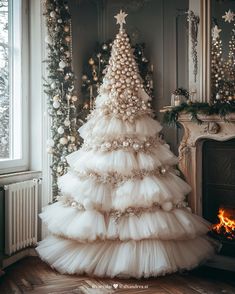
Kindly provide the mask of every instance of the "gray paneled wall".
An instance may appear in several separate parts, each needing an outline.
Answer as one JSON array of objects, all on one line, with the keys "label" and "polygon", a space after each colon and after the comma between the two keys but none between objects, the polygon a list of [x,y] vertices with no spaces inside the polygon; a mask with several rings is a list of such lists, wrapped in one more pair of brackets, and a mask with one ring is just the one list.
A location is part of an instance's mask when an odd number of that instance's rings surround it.
[{"label": "gray paneled wall", "polygon": [[[137,42],[144,42],[146,45],[146,54],[153,64],[154,70],[154,78],[155,96],[154,105],[158,118],[162,118],[158,111],[164,106],[170,104],[171,91],[180,86],[187,87],[188,81],[187,62],[188,58],[187,47],[186,18],[184,11],[188,10],[188,0],[122,0],[73,0],[71,2],[73,37],[73,47],[74,69],[78,79],[78,89],[80,86],[80,81],[83,65],[87,62],[95,47],[97,41],[101,42],[109,39],[113,39],[117,31],[114,16],[120,9],[124,9],[128,13],[127,24],[128,33],[132,36],[134,34]],[[164,132],[165,138],[171,146],[173,151],[177,153],[178,135],[175,129],[164,127]]]}]

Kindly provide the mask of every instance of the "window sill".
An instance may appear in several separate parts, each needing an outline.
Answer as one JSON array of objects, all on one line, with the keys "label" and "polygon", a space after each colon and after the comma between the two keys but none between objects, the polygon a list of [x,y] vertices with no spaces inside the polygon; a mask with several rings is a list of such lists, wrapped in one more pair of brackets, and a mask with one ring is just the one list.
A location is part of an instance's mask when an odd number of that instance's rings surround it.
[{"label": "window sill", "polygon": [[38,178],[41,177],[42,174],[41,171],[24,171],[20,172],[17,172],[4,174],[0,175],[0,186],[5,185],[6,185],[17,182],[29,180],[34,178]]}]

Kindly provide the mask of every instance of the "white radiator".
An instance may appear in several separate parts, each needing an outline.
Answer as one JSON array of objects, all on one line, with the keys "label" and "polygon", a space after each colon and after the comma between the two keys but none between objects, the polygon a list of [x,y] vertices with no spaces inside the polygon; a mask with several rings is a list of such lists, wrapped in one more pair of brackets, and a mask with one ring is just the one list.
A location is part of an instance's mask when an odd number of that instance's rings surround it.
[{"label": "white radiator", "polygon": [[5,254],[10,255],[15,252],[29,246],[33,245],[37,243],[37,231],[38,207],[38,203],[39,179],[34,179],[4,186],[5,192]]}]

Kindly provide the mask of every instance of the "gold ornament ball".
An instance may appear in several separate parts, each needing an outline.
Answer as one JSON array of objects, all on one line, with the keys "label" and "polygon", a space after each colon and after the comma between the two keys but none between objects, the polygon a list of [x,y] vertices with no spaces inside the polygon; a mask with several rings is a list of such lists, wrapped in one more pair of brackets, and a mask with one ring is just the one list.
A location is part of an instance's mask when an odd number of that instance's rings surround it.
[{"label": "gold ornament ball", "polygon": [[75,95],[74,94],[71,98],[73,102],[77,101],[78,99],[79,98]]},{"label": "gold ornament ball", "polygon": [[90,58],[88,62],[91,66],[92,64],[93,66],[94,62],[93,58]]},{"label": "gold ornament ball", "polygon": [[69,32],[70,29],[69,26],[65,26],[64,29],[65,32]]},{"label": "gold ornament ball", "polygon": [[66,42],[70,42],[71,40],[70,36],[66,36],[65,39]]}]

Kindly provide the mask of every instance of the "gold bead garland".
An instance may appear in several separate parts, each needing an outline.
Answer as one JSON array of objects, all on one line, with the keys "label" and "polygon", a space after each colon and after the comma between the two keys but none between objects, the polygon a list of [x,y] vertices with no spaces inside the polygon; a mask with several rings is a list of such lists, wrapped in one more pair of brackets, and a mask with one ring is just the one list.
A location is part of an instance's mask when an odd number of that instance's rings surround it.
[{"label": "gold bead garland", "polygon": [[85,179],[91,178],[97,182],[97,183],[108,184],[112,185],[114,187],[120,185],[124,182],[131,180],[141,180],[149,176],[164,176],[171,172],[172,173],[177,173],[176,169],[175,171],[171,166],[162,166],[153,170],[148,170],[142,169],[138,170],[134,170],[129,174],[124,175],[117,172],[106,172],[108,173],[102,172],[103,173],[92,171],[78,171],[74,173],[82,180],[86,180]]},{"label": "gold bead garland", "polygon": [[[103,214],[104,214],[104,216],[113,218],[114,222],[117,224],[119,221],[121,217],[126,217],[135,216],[139,217],[144,213],[149,213],[154,212],[161,209],[162,208],[161,204],[155,202],[150,206],[152,207],[129,207],[127,208],[123,211],[115,209],[111,209],[108,211],[103,210],[98,207],[94,207],[96,211],[98,211]],[[83,204],[77,201],[72,198],[70,198],[62,196],[57,196],[57,200],[61,202],[66,207],[72,207],[78,210],[79,211],[86,211],[86,210]],[[185,201],[181,201],[176,204],[172,204],[172,209],[175,208],[185,208],[188,206],[186,202]]]},{"label": "gold bead garland", "polygon": [[130,137],[125,137],[126,136],[113,140],[108,140],[106,141],[97,139],[93,140],[86,139],[83,144],[82,149],[85,151],[95,150],[96,151],[98,150],[106,152],[111,151],[120,150],[140,152],[151,153],[152,149],[156,148],[158,145],[163,144],[158,137],[147,137],[146,139],[142,140],[135,137],[136,138]]}]

